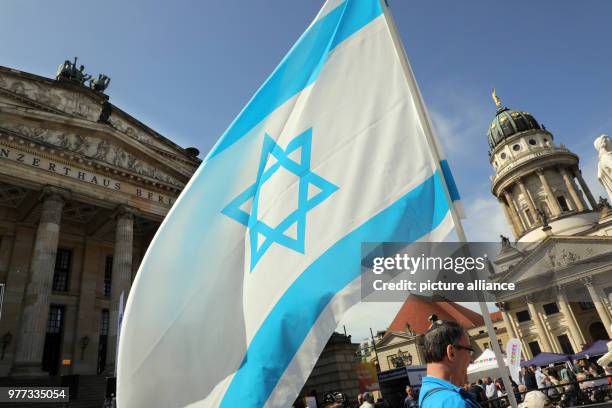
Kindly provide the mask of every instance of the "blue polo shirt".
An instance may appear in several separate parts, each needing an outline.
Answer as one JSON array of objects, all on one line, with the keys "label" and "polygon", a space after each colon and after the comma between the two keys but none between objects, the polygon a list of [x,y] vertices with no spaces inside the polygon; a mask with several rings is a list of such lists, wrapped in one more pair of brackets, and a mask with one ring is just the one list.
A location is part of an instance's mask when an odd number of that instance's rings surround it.
[{"label": "blue polo shirt", "polygon": [[[441,407],[448,408],[480,408],[480,406],[474,399],[473,395],[465,390],[439,378],[429,376],[423,377],[419,395],[419,408],[437,408]],[[433,392],[423,401],[423,399],[429,390],[443,388]]]}]

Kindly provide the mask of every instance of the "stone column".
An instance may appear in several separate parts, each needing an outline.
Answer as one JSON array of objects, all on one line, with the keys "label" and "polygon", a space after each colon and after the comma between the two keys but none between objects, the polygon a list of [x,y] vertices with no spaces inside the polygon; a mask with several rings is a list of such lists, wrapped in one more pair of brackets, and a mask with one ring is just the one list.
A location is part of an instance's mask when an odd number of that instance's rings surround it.
[{"label": "stone column", "polygon": [[508,206],[500,197],[499,201],[500,205],[501,205],[503,210],[506,217],[507,222],[509,223],[512,229],[514,236],[517,237],[520,235],[519,231],[510,212],[509,204]]},{"label": "stone column", "polygon": [[538,169],[537,172],[547,197],[547,201],[551,209],[553,218],[561,214],[561,209],[544,174],[544,169]]},{"label": "stone column", "polygon": [[497,304],[501,312],[502,316],[502,317],[507,328],[509,334],[511,338],[518,338],[517,334],[513,325],[511,321],[511,318],[507,310],[507,306],[504,301]]},{"label": "stone column", "polygon": [[536,327],[538,334],[538,338],[542,344],[541,351],[546,352],[552,352],[553,350],[547,334],[547,330],[546,330],[539,314],[531,297],[527,297],[526,300],[531,317]]},{"label": "stone column", "polygon": [[531,213],[532,217],[534,221],[533,223],[534,225],[538,223],[538,214],[534,203],[531,197],[528,192],[526,187],[521,179],[520,178],[517,182],[521,191],[524,196]]},{"label": "stone column", "polygon": [[109,330],[107,354],[107,371],[114,370],[115,366],[116,345],[117,337],[117,327],[118,311],[121,293],[124,293],[124,306],[126,302],[131,284],[132,263],[133,253],[133,231],[135,210],[127,207],[121,206],[116,213],[116,225],[111,288]]},{"label": "stone column", "polygon": [[508,209],[514,225],[519,232],[516,236],[516,238],[523,233],[525,229],[518,215],[513,202],[512,197],[508,192],[504,190],[503,193],[505,198],[508,205]]},{"label": "stone column", "polygon": [[611,326],[612,322],[609,316],[605,306],[599,294],[593,284],[592,277],[589,276],[581,279],[587,289],[594,304],[598,314],[603,324],[607,331],[609,337],[612,338],[612,330]]},{"label": "stone column", "polygon": [[43,373],[41,367],[52,286],[62,212],[68,192],[50,187],[46,187],[41,196],[42,210],[35,240],[31,266],[30,279],[27,287],[14,363],[15,367],[15,374],[35,375]]},{"label": "stone column", "polygon": [[575,204],[577,211],[581,212],[585,210],[585,206],[581,198],[576,190],[575,186],[569,174],[566,169],[562,166],[561,173],[563,178],[566,186]]},{"label": "stone column", "polygon": [[585,344],[586,342],[582,334],[579,329],[578,325],[568,303],[567,297],[564,290],[563,286],[556,286],[557,298],[559,304],[560,310],[568,324],[568,328],[574,344],[574,351],[578,352],[581,350],[581,346]]},{"label": "stone column", "polygon": [[6,282],[7,275],[9,267],[11,253],[12,251],[14,239],[14,231],[6,231],[0,238],[0,279],[4,282]]},{"label": "stone column", "polygon": [[598,207],[597,203],[584,179],[583,179],[581,170],[577,169],[575,173],[574,174],[577,179],[579,183],[580,187],[586,196],[588,201],[590,205],[593,210],[596,210]]},{"label": "stone column", "polygon": [[519,340],[521,341],[522,349],[522,355],[521,357],[525,360],[529,360],[533,358],[534,357],[532,354],[531,350],[528,345],[527,341],[522,338]]}]

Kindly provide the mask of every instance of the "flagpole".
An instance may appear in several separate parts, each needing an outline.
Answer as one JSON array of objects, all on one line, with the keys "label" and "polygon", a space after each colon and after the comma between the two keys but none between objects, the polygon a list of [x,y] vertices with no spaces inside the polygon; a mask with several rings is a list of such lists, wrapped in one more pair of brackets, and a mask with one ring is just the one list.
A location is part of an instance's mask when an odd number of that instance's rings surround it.
[{"label": "flagpole", "polygon": [[[468,241],[459,216],[458,215],[450,194],[444,173],[441,168],[441,156],[431,121],[427,112],[423,98],[417,83],[403,46],[392,15],[390,12],[387,0],[380,0],[384,12],[384,16],[389,27],[394,46],[399,58],[406,79],[410,89],[415,92],[415,106],[427,141],[434,158],[435,164],[441,178],[446,199],[450,204],[449,208],[457,236],[460,242],[467,243]],[[492,344],[491,345],[498,361],[498,367],[509,401],[513,408],[517,408],[517,403],[507,371],[501,368],[505,366],[504,361],[487,305],[481,293],[476,292],[483,317]]]}]

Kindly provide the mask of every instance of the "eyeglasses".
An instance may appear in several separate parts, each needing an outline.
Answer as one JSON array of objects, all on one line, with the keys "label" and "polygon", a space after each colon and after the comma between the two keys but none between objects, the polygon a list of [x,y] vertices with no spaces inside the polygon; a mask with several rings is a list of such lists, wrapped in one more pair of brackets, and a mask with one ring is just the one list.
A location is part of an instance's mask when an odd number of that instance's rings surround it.
[{"label": "eyeglasses", "polygon": [[458,349],[465,350],[469,351],[470,355],[473,356],[475,355],[475,349],[471,347],[461,345],[457,345],[453,344],[453,348],[454,347]]}]

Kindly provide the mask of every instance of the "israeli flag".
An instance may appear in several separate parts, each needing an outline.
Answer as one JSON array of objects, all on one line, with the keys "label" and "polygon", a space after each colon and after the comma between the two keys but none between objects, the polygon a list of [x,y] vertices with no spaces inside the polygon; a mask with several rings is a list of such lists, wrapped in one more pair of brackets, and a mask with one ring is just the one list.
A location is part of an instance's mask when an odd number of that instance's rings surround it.
[{"label": "israeli flag", "polygon": [[458,198],[447,167],[441,159],[425,123],[419,93],[414,84],[386,6],[379,0],[329,0],[309,27],[209,153],[161,225],[144,258],[127,301],[118,359],[118,403],[121,408],[156,407],[290,407],[309,375],[319,355],[345,311],[359,301],[360,251],[361,242],[440,240],[453,228],[450,199]]}]

